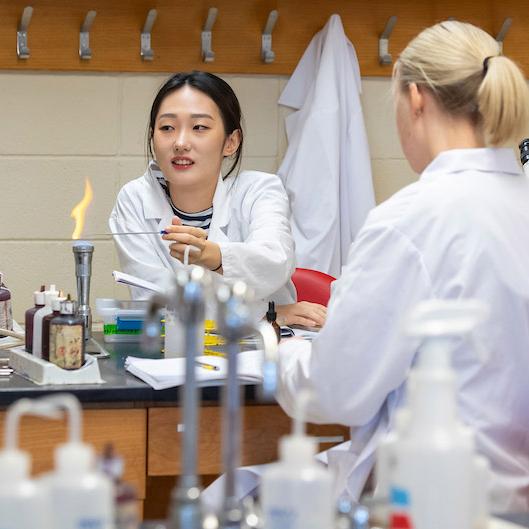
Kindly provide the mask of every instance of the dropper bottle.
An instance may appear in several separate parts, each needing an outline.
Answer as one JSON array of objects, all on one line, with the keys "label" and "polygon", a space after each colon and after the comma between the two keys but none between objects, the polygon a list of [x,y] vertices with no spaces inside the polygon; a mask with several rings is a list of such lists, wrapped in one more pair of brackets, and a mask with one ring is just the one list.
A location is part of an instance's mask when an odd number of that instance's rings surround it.
[{"label": "dropper bottle", "polygon": [[41,358],[44,360],[49,361],[50,342],[50,323],[53,318],[60,316],[60,312],[61,302],[66,300],[68,298],[64,297],[62,290],[60,291],[59,296],[52,299],[51,304],[52,312],[43,317],[42,324],[42,341],[41,352],[42,350]]},{"label": "dropper bottle", "polygon": [[317,440],[306,435],[304,424],[305,410],[310,398],[309,393],[303,390],[298,397],[298,406],[292,434],[281,438],[279,448],[280,458],[278,462],[269,466],[263,475],[261,485],[261,506],[263,517],[263,528],[270,529],[334,529],[334,503],[331,473],[321,464],[315,460],[317,449]]},{"label": "dropper bottle", "polygon": [[35,313],[33,323],[33,355],[41,359],[42,351],[42,321],[44,317],[52,312],[51,303],[54,298],[58,297],[59,293],[54,284],[50,284],[50,289],[44,292],[44,296],[45,306]]},{"label": "dropper bottle", "polygon": [[275,302],[269,300],[268,306],[268,310],[266,313],[266,319],[268,323],[270,323],[274,330],[275,331],[278,343],[281,339],[281,330],[279,325],[277,322],[277,314],[275,306]]}]

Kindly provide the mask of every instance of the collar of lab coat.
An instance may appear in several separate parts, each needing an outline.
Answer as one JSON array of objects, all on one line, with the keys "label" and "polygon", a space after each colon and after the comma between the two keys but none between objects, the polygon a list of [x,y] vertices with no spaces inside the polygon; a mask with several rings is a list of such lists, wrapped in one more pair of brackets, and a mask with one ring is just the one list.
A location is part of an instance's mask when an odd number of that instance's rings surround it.
[{"label": "collar of lab coat", "polygon": [[492,173],[499,173],[515,175],[523,175],[512,149],[508,148],[477,148],[475,149],[454,149],[441,152],[426,168],[421,175],[421,179],[427,179],[442,174],[456,173],[469,170]]},{"label": "collar of lab coat", "polygon": [[[153,192],[147,193],[144,199],[144,214],[146,219],[158,219],[160,226],[165,226],[171,224],[171,219],[175,216],[165,193],[158,181],[157,177],[162,174],[159,168],[155,162],[151,161],[147,170],[144,176]],[[224,180],[220,174],[213,199],[213,216],[210,228],[210,234],[212,228],[223,228],[229,223],[229,208],[230,192],[236,180],[232,175]]]}]

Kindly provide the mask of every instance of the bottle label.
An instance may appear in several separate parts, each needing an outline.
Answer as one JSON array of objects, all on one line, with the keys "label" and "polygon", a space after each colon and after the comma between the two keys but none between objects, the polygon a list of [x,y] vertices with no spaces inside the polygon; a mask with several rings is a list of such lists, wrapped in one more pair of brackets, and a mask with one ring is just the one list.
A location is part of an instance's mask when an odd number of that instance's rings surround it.
[{"label": "bottle label", "polygon": [[408,491],[403,488],[393,486],[390,491],[390,499],[391,507],[389,523],[389,529],[413,529],[414,525],[413,526],[410,510],[410,496]]},{"label": "bottle label", "polygon": [[82,325],[51,324],[50,327],[50,338],[49,361],[62,368],[72,370],[82,368],[83,360],[83,329]]},{"label": "bottle label", "polygon": [[4,329],[12,331],[13,329],[12,311],[11,300],[7,299],[9,300],[0,301],[0,329]]}]

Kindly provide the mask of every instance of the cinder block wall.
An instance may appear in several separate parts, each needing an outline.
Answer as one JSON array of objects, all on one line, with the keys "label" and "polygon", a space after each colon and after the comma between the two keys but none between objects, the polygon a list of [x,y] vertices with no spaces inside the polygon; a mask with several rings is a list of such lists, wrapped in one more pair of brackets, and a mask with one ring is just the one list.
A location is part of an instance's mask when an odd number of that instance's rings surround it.
[{"label": "cinder block wall", "polygon": [[[14,317],[22,322],[24,312],[32,303],[32,293],[42,283],[53,283],[76,296],[71,240],[75,222],[70,217],[71,208],[82,198],[85,178],[90,178],[94,192],[94,199],[88,211],[84,234],[108,232],[107,220],[119,188],[126,182],[142,174],[146,165],[145,140],[148,114],[152,100],[165,75],[25,73],[1,72],[0,81],[0,268],[13,295]],[[283,121],[289,110],[278,107],[277,100],[287,80],[283,77],[243,76],[224,76],[239,96],[245,119],[245,149],[243,167],[275,172],[287,147]],[[377,202],[383,201],[397,190],[415,179],[402,154],[395,129],[389,79],[364,79],[362,102],[370,146]],[[111,238],[90,238],[95,244],[91,301],[98,297],[128,298],[128,289],[113,283],[111,271],[119,266]]]}]

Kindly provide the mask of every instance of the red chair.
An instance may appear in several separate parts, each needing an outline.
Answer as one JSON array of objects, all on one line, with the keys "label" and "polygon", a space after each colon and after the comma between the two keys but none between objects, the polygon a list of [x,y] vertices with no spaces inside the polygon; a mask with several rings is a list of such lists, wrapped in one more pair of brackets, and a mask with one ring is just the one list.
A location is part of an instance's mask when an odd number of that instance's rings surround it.
[{"label": "red chair", "polygon": [[300,268],[296,268],[294,273],[291,278],[297,291],[297,301],[307,301],[327,306],[330,296],[330,285],[336,279],[325,273],[315,270]]}]

